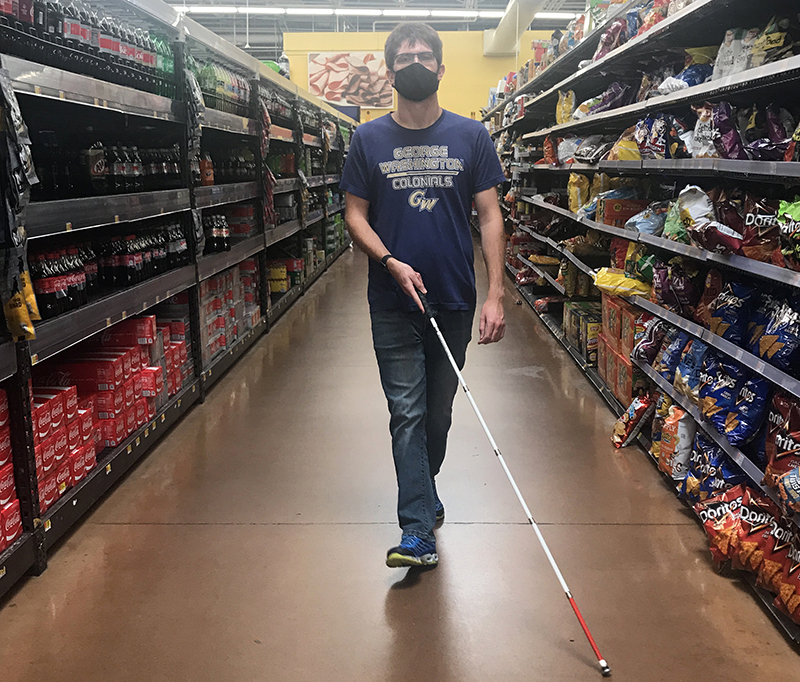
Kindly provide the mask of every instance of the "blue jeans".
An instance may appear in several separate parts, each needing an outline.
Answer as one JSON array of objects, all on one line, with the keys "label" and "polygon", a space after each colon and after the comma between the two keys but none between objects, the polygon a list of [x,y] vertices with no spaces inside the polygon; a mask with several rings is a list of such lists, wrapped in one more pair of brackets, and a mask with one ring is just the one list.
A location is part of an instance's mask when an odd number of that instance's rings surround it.
[{"label": "blue jeans", "polygon": [[[384,312],[371,312],[373,341],[383,388],[389,407],[393,454],[398,486],[398,519],[404,535],[413,535],[425,540],[432,539],[435,522],[435,503],[433,479],[439,472],[445,456],[447,436],[452,420],[452,404],[458,385],[458,380],[433,329],[421,312]],[[438,313],[436,319],[460,370],[464,366],[467,346],[470,341],[474,311],[444,311]]]}]

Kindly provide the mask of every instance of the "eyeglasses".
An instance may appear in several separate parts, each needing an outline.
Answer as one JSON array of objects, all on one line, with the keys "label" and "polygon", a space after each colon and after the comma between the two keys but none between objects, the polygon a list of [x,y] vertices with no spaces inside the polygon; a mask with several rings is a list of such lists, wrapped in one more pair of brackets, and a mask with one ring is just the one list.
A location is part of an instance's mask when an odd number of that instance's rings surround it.
[{"label": "eyeglasses", "polygon": [[394,64],[395,67],[406,67],[418,60],[422,64],[426,66],[437,65],[438,63],[436,56],[432,51],[425,51],[417,53],[405,53],[399,54],[395,57]]}]

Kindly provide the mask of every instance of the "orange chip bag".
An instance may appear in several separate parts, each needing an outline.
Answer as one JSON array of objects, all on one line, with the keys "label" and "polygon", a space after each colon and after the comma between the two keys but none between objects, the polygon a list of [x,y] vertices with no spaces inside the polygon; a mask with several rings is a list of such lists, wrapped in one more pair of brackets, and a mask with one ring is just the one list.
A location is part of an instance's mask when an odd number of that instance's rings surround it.
[{"label": "orange chip bag", "polygon": [[709,545],[713,562],[718,567],[730,559],[738,541],[737,527],[739,522],[739,514],[746,489],[744,485],[738,485],[718,495],[711,497],[704,501],[696,503],[693,508],[700,518],[709,540]]},{"label": "orange chip bag", "polygon": [[793,526],[785,517],[778,516],[771,524],[767,534],[767,541],[764,551],[764,557],[758,572],[758,584],[775,594],[780,594],[783,583],[783,578],[787,566],[790,562],[789,551],[796,534]]},{"label": "orange chip bag", "polygon": [[778,595],[775,600],[774,605],[779,609],[790,616],[794,622],[800,623],[800,535],[796,534],[788,548],[786,560],[783,565],[783,571],[781,575],[781,583],[778,590]]}]

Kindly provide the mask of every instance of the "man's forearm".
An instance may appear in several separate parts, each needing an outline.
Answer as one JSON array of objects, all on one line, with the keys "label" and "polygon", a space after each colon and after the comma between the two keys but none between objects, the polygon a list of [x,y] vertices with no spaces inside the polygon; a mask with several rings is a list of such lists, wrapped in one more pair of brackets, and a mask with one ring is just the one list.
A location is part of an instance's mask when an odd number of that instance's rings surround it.
[{"label": "man's forearm", "polygon": [[480,223],[480,227],[482,247],[489,285],[488,298],[503,298],[505,293],[503,276],[505,243],[505,234],[502,217],[498,210],[496,214],[489,217]]},{"label": "man's forearm", "polygon": [[347,216],[345,222],[349,233],[354,242],[372,259],[379,261],[389,252],[378,235],[369,224],[369,222],[360,215],[355,215],[351,216]]}]

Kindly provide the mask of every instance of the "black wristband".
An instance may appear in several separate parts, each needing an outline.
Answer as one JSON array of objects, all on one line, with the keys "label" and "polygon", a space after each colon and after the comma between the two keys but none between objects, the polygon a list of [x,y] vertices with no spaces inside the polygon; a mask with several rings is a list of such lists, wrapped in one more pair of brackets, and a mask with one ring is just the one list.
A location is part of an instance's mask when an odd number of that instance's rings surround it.
[{"label": "black wristband", "polygon": [[390,258],[394,258],[395,257],[391,254],[386,254],[380,261],[384,268],[388,269],[388,261]]}]

